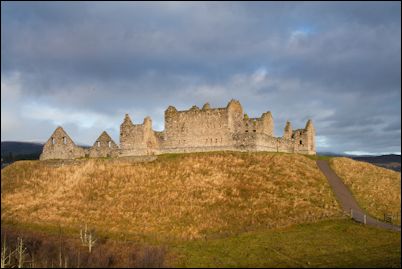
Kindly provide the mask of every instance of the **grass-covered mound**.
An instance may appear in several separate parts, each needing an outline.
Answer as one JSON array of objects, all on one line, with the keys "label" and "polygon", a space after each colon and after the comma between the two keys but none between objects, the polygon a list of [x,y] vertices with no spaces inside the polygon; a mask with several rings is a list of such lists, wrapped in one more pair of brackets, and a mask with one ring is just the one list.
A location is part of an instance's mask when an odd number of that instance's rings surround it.
[{"label": "grass-covered mound", "polygon": [[252,153],[221,153],[201,153],[159,156],[156,161],[145,163],[135,163],[129,160],[90,159],[59,164],[49,161],[19,161],[2,170],[1,193],[1,216],[2,222],[12,221],[25,224],[69,227],[77,229],[85,223],[99,231],[124,234],[130,237],[153,237],[185,239],[192,239],[208,237],[218,233],[231,234],[262,228],[282,227],[305,222],[309,222],[341,216],[341,212],[326,180],[317,167],[315,161],[298,154]]},{"label": "grass-covered mound", "polygon": [[384,213],[392,214],[396,223],[400,224],[401,204],[401,177],[400,173],[383,168],[364,162],[357,161],[347,158],[332,158],[330,162],[331,167],[350,189],[351,190],[360,206],[373,216],[379,219],[384,219]]}]

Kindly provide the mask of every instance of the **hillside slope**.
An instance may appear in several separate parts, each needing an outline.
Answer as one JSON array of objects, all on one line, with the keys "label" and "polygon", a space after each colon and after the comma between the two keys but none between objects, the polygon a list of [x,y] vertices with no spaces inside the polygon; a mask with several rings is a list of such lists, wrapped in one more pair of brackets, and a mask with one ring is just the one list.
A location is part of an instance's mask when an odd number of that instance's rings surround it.
[{"label": "hillside slope", "polygon": [[400,225],[401,203],[401,178],[400,173],[396,172],[367,163],[353,160],[348,158],[334,158],[329,162],[332,168],[342,179],[352,192],[360,206],[370,214],[379,219],[384,219],[384,213],[392,214],[396,223]]},{"label": "hillside slope", "polygon": [[217,152],[159,156],[156,161],[145,163],[135,163],[129,160],[90,159],[61,164],[57,162],[19,161],[2,170],[2,188],[1,215],[2,221],[16,221],[23,223],[46,225],[60,225],[76,228],[85,223],[102,231],[145,237],[170,237],[184,239],[200,238],[217,233],[235,233],[265,227],[278,227],[330,218],[341,217],[341,211],[324,176],[319,171],[314,160],[309,159],[302,155],[266,153],[221,153]]}]

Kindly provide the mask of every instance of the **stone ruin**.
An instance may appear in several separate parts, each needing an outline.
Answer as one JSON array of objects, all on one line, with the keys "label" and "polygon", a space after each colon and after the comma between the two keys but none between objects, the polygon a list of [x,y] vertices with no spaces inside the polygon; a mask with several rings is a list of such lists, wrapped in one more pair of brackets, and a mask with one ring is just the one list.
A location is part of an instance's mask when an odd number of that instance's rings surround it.
[{"label": "stone ruin", "polygon": [[40,159],[73,159],[85,157],[116,157],[156,155],[166,153],[204,152],[211,151],[257,151],[282,152],[308,154],[316,154],[315,141],[315,131],[312,121],[308,120],[304,129],[293,130],[290,121],[285,125],[283,137],[274,137],[274,122],[271,112],[264,112],[260,118],[250,118],[245,114],[239,101],[231,100],[225,108],[211,108],[207,102],[201,109],[194,105],[190,110],[178,111],[174,106],[169,106],[165,112],[165,130],[160,132],[152,130],[152,121],[150,117],[146,117],[142,124],[134,124],[127,113],[120,127],[120,145],[116,144],[106,132],[102,133],[90,149],[85,149],[76,145],[61,127],[57,128],[44,146]]}]

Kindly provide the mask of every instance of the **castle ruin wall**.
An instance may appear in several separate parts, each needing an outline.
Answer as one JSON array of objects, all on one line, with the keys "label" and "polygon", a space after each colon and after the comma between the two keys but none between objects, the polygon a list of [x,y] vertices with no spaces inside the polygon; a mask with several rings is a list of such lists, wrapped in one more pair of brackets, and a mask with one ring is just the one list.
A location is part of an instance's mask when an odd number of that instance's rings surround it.
[{"label": "castle ruin wall", "polygon": [[[152,121],[149,117],[145,118],[142,124],[134,124],[127,113],[120,127],[120,147],[104,132],[88,151],[90,157],[114,157],[154,155],[168,153],[202,152],[211,151],[260,151],[315,154],[315,130],[310,119],[303,129],[292,130],[290,122],[286,122],[283,137],[274,137],[274,122],[271,112],[265,112],[258,118],[250,118],[245,114],[239,101],[231,100],[225,108],[213,108],[207,103],[201,109],[196,106],[184,111],[178,111],[174,106],[169,106],[165,113],[165,131],[157,132],[152,129]],[[62,133],[52,138],[68,137],[66,145],[49,145],[49,140],[45,145],[42,158],[77,158],[85,156],[85,150],[76,146],[68,136]]]}]

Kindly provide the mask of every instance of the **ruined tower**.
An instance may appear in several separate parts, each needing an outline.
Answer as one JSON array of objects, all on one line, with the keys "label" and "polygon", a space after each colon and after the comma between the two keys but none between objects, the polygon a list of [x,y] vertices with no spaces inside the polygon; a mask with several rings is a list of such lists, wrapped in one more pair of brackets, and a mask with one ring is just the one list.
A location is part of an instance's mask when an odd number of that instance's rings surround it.
[{"label": "ruined tower", "polygon": [[107,133],[103,132],[88,151],[76,146],[61,127],[57,128],[45,145],[41,159],[72,159],[86,156],[93,157],[138,156],[171,153],[214,151],[259,151],[315,154],[315,130],[311,120],[307,121],[305,128],[293,130],[289,120],[285,125],[283,137],[274,137],[274,120],[271,111],[263,113],[261,117],[251,118],[245,114],[239,101],[232,99],[226,107],[212,108],[209,103],[205,103],[201,110],[196,104],[187,110],[178,111],[174,106],[169,106],[165,111],[165,130],[158,132],[153,130],[151,117],[146,117],[141,124],[134,124],[127,113],[120,127],[120,149]]},{"label": "ruined tower", "polygon": [[150,117],[145,118],[142,124],[134,124],[127,113],[123,122],[120,127],[120,142],[121,154],[122,156],[141,155],[149,155],[154,153],[157,149],[157,138],[154,131],[152,129],[152,121]]},{"label": "ruined tower", "polygon": [[286,125],[284,129],[284,133],[283,138],[287,139],[291,139],[292,137],[292,127],[290,122],[288,121],[287,120]]}]

